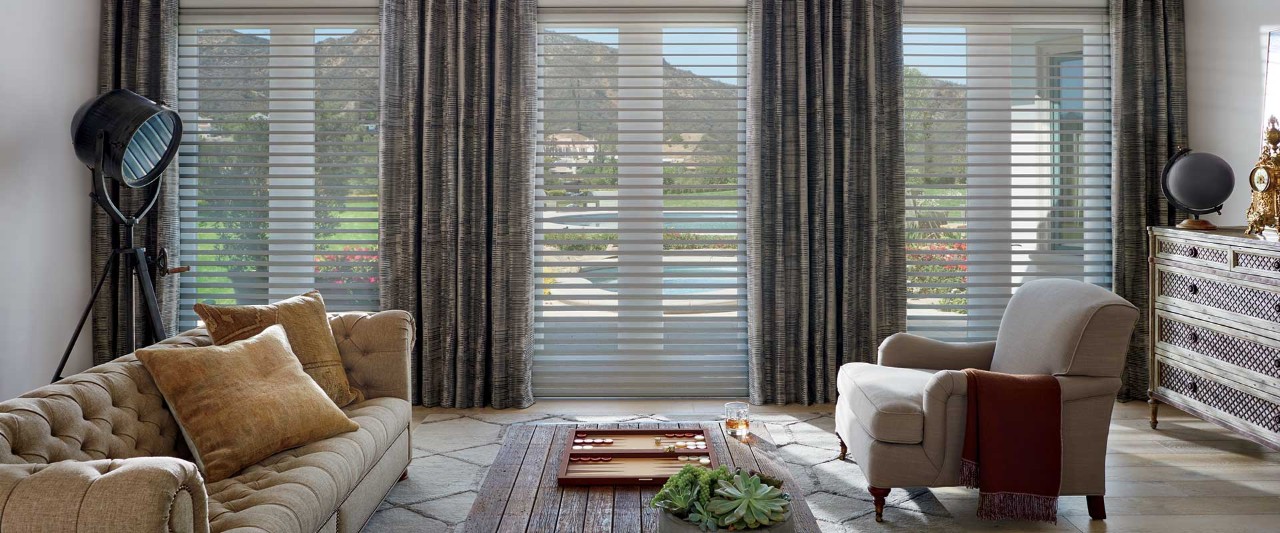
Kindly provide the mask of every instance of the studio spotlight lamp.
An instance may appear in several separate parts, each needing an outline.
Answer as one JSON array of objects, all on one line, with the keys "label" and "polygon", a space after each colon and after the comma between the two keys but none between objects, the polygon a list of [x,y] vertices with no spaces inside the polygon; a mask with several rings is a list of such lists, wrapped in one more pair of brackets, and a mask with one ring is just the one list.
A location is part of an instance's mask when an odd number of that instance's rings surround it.
[{"label": "studio spotlight lamp", "polygon": [[[134,228],[154,207],[160,195],[161,176],[176,154],[182,135],[182,123],[178,114],[163,104],[155,102],[128,90],[117,89],[88,100],[75,114],[70,128],[76,157],[92,170],[93,190],[90,196],[112,219],[113,231],[122,233],[121,245],[112,250],[53,377],[53,381],[59,381],[70,354],[91,312],[104,283],[117,266],[122,266],[125,277],[133,274],[146,305],[148,327],[154,341],[164,337],[164,329],[149,269],[154,261],[161,275],[183,272],[185,268],[168,268],[164,249],[154,260],[149,257],[145,248],[134,245]],[[109,178],[125,187],[145,190],[145,200],[134,213],[122,212],[117,201],[110,195]],[[128,333],[132,340],[133,332],[129,326]]]}]

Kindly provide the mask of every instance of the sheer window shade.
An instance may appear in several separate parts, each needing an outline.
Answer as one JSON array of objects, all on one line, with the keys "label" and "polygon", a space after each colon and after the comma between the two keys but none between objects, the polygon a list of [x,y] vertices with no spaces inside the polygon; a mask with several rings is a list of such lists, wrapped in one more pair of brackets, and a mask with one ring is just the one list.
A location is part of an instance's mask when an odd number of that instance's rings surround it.
[{"label": "sheer window shade", "polygon": [[994,338],[1003,309],[1015,288],[1026,281],[1046,277],[1072,278],[1109,287],[1111,282],[1111,196],[1110,58],[1107,9],[910,8],[904,16],[905,110],[907,192],[908,331],[946,340],[982,340]]},{"label": "sheer window shade", "polygon": [[208,10],[183,8],[179,33],[179,108],[187,129],[180,152],[181,262],[194,268],[181,279],[181,326],[195,326],[194,302],[253,304],[269,302],[317,288],[321,290],[329,310],[377,310],[379,33],[377,9],[348,9],[338,13],[313,10]]},{"label": "sheer window shade", "polygon": [[746,394],[745,159],[746,48],[744,8],[667,10],[573,8],[540,10],[538,45],[539,116],[536,197],[536,268],[534,390],[539,397],[574,396],[740,396]]}]

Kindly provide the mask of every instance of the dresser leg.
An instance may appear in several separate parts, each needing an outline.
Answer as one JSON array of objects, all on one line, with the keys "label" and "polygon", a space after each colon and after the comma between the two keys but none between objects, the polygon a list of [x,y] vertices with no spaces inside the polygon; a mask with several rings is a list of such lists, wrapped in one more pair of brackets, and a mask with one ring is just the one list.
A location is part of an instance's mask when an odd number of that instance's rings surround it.
[{"label": "dresser leg", "polygon": [[838,457],[838,459],[842,461],[846,459],[847,453],[847,446],[843,439],[837,435],[839,442],[840,447],[840,451]]},{"label": "dresser leg", "polygon": [[1159,401],[1152,399],[1148,399],[1149,409],[1149,423],[1152,430],[1156,429],[1158,424],[1158,419]]},{"label": "dresser leg", "polygon": [[399,479],[399,481],[403,481],[407,480],[409,476],[408,473],[407,468],[402,474]]},{"label": "dresser leg", "polygon": [[875,509],[875,518],[877,522],[883,522],[883,514],[886,498],[889,494],[891,489],[869,486],[868,489],[869,493],[873,496]]}]

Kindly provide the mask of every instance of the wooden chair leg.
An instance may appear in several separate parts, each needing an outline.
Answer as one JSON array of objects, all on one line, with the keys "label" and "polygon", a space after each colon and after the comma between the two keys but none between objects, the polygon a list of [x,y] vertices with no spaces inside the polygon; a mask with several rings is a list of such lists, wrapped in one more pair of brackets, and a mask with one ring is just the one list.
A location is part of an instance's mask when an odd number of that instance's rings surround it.
[{"label": "wooden chair leg", "polygon": [[1091,519],[1098,520],[1105,520],[1106,518],[1104,500],[1104,496],[1099,495],[1095,496],[1089,495],[1091,496],[1086,496],[1087,508]]},{"label": "wooden chair leg", "polygon": [[1149,423],[1152,430],[1156,429],[1158,424],[1158,418],[1159,402],[1154,399],[1148,399],[1149,409]]},{"label": "wooden chair leg", "polygon": [[884,522],[883,514],[886,498],[889,494],[891,489],[869,486],[868,491],[874,497],[875,516],[876,522]]},{"label": "wooden chair leg", "polygon": [[402,474],[399,479],[399,481],[404,481],[408,479],[408,473],[407,468]]},{"label": "wooden chair leg", "polygon": [[843,439],[837,435],[839,442],[840,447],[840,451],[838,457],[838,459],[842,461],[846,459],[847,453],[847,446]]}]

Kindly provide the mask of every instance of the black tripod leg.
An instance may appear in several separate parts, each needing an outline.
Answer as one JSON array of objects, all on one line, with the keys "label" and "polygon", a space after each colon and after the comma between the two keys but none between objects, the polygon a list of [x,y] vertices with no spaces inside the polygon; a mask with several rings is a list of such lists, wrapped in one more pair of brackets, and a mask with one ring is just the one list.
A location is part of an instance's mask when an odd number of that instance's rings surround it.
[{"label": "black tripod leg", "polygon": [[69,341],[51,382],[56,382],[62,379],[62,372],[87,320],[91,313],[95,302],[106,280],[119,258],[119,250],[113,250],[106,262],[103,270],[96,284],[89,301],[85,308]]},{"label": "black tripod leg", "polygon": [[151,329],[151,338],[149,342],[154,343],[165,338],[163,325],[154,287],[149,274],[148,265],[144,248],[135,248],[133,252],[135,256],[135,272],[147,306],[147,313]]}]

